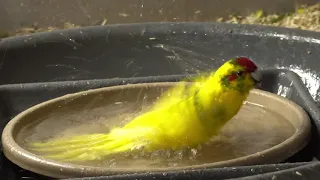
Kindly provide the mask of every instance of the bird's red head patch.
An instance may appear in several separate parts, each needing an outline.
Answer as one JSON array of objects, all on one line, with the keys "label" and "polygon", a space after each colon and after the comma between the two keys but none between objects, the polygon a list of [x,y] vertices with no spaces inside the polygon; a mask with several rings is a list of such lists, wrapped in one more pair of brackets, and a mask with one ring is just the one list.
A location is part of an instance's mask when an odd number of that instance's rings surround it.
[{"label": "bird's red head patch", "polygon": [[236,57],[236,62],[241,66],[245,68],[246,71],[250,73],[256,71],[257,69],[257,67],[253,61],[248,58],[244,57],[238,57],[237,59]]}]

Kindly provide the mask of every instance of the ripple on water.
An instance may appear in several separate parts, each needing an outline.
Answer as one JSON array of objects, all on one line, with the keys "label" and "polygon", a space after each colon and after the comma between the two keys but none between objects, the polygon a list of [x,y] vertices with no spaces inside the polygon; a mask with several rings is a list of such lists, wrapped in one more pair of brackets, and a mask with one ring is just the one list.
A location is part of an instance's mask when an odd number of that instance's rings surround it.
[{"label": "ripple on water", "polygon": [[[103,160],[79,163],[79,164],[102,167],[125,168],[146,168],[177,167],[216,162],[235,158],[252,154],[267,149],[284,141],[294,133],[294,128],[292,124],[277,113],[266,109],[260,106],[248,103],[245,103],[243,107],[240,111],[223,129],[220,135],[214,138],[208,143],[196,149],[186,149],[178,151],[171,151],[165,150],[148,153],[143,152],[122,154],[111,156]],[[60,136],[91,133],[108,132],[110,128],[116,125],[122,125],[126,123],[136,115],[139,110],[136,103],[124,102],[121,103],[117,102],[107,106],[89,109],[80,112],[60,111],[60,107],[56,112],[37,122],[29,126],[24,128],[18,136],[17,140],[23,144],[24,140],[29,141],[42,140],[54,137]],[[113,117],[107,119],[104,117]]]}]

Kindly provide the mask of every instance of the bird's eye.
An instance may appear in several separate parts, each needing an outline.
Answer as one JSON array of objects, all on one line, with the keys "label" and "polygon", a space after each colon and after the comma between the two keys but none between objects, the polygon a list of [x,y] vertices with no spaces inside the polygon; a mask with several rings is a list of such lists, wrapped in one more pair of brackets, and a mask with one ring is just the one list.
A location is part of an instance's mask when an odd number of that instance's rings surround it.
[{"label": "bird's eye", "polygon": [[243,71],[238,71],[237,74],[237,76],[242,76],[243,75]]}]

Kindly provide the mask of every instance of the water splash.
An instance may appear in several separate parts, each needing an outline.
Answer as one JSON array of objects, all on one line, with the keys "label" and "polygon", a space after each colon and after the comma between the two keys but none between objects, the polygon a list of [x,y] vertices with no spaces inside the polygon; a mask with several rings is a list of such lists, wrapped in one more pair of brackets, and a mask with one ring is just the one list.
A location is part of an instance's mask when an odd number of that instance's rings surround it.
[{"label": "water splash", "polygon": [[318,102],[320,101],[320,73],[313,71],[309,69],[304,69],[297,65],[290,65],[289,67],[281,66],[277,66],[277,68],[281,69],[285,69],[290,70],[298,74],[301,78],[304,84],[305,84],[314,100]]},{"label": "water splash", "polygon": [[279,86],[278,90],[277,95],[279,95],[283,97],[290,97],[292,93],[292,88],[287,86],[282,86],[284,85],[279,84]]}]

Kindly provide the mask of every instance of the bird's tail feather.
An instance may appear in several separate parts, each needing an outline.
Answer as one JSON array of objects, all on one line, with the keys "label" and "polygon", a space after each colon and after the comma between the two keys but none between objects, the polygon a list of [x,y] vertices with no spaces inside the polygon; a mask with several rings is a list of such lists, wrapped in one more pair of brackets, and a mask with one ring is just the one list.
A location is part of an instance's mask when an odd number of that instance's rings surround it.
[{"label": "bird's tail feather", "polygon": [[43,143],[31,143],[29,149],[35,152],[41,153],[44,157],[56,160],[65,161],[83,161],[98,160],[108,155],[113,154],[124,152],[128,151],[134,148],[135,146],[134,142],[130,139],[118,137],[118,138],[111,136],[108,134],[90,134],[88,135],[82,135],[69,138],[65,138],[51,141]]}]

